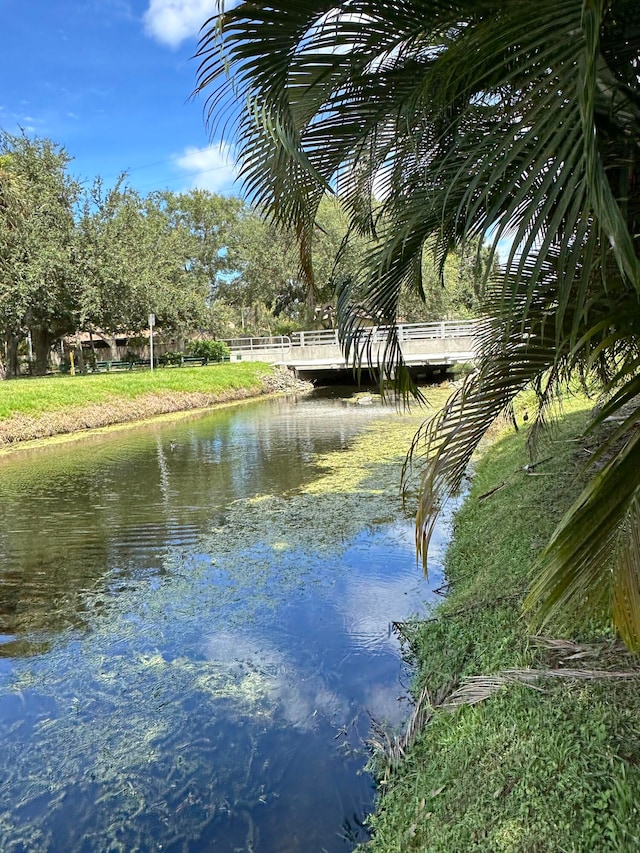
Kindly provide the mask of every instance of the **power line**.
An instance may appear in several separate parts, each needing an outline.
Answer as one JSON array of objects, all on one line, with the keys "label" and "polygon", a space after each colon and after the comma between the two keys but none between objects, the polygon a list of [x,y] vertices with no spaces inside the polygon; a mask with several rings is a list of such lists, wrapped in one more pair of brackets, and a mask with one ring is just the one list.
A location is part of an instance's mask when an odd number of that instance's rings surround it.
[{"label": "power line", "polygon": [[[128,173],[135,172],[156,166],[176,161],[184,158],[185,154],[180,154],[172,157],[146,164],[122,170]],[[105,178],[115,177],[118,173],[112,173],[111,175],[107,175]]]},{"label": "power line", "polygon": [[[126,179],[131,173],[177,161],[184,158],[184,153],[173,157],[136,167],[122,170],[122,172],[114,173],[110,175],[102,176],[104,180],[108,180],[112,177],[117,177],[124,173]],[[166,181],[165,184],[175,183],[187,178],[202,174],[207,174],[218,171],[222,171],[231,167],[228,165],[221,165],[205,169],[200,169],[184,173]],[[138,187],[138,189],[144,189],[157,186],[157,182],[155,182],[144,185]]]}]

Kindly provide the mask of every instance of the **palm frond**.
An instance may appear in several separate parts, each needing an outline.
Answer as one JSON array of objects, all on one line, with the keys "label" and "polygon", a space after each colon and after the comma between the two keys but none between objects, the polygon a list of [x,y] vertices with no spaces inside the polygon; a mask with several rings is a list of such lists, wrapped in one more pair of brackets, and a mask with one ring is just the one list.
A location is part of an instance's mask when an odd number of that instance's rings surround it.
[{"label": "palm frond", "polygon": [[576,681],[595,680],[628,680],[640,678],[640,669],[620,670],[602,670],[571,668],[557,669],[553,668],[539,669],[506,669],[492,675],[467,676],[463,682],[448,698],[443,707],[452,711],[464,705],[473,705],[487,700],[500,692],[509,685],[518,684],[537,690],[544,690],[537,683],[546,679],[556,679]]},{"label": "palm frond", "polygon": [[541,627],[552,621],[571,626],[589,614],[610,610],[614,622],[627,646],[634,651],[640,650],[640,588],[637,568],[640,563],[640,545],[637,534],[640,516],[640,432],[636,432],[625,445],[591,480],[557,529],[541,558],[525,606],[534,626]]},{"label": "palm frond", "polygon": [[484,674],[465,677],[455,689],[451,689],[437,700],[433,698],[427,686],[423,688],[415,704],[404,731],[400,736],[392,736],[374,721],[374,733],[367,741],[383,771],[382,778],[387,781],[432,719],[436,711],[445,711],[454,713],[462,707],[475,705],[492,698],[511,686],[520,685],[542,692],[545,688],[539,683],[549,680],[575,681],[628,680],[640,680],[640,669],[634,668],[619,670],[575,668],[527,668],[502,670],[492,674]]},{"label": "palm frond", "polygon": [[[438,509],[459,484],[473,451],[490,425],[524,387],[533,386],[539,401],[537,423],[543,422],[560,386],[577,376],[602,393],[601,413],[594,416],[594,431],[606,417],[618,416],[640,390],[638,375],[640,188],[637,180],[640,130],[640,25],[630,0],[455,0],[403,0],[399,3],[253,0],[222,11],[206,25],[200,45],[198,90],[209,93],[205,104],[212,128],[229,118],[220,108],[231,91],[245,108],[228,127],[237,142],[245,191],[277,224],[293,228],[299,242],[302,269],[312,288],[311,243],[318,205],[325,192],[336,193],[349,216],[352,229],[379,239],[360,278],[339,295],[339,330],[343,345],[357,369],[373,359],[382,379],[394,379],[405,393],[413,392],[395,328],[403,288],[422,293],[421,262],[427,250],[442,275],[447,253],[468,238],[491,239],[494,256],[505,239],[511,245],[499,279],[486,278],[477,370],[414,441],[412,459],[424,462],[417,526],[417,548],[426,566],[428,543]],[[546,552],[527,604],[544,624],[561,608],[612,607],[616,624],[630,646],[640,648],[639,552],[635,534],[638,503],[636,415],[626,411],[614,434],[604,439],[596,461],[607,460],[560,526]],[[383,344],[371,324],[385,327]]]}]

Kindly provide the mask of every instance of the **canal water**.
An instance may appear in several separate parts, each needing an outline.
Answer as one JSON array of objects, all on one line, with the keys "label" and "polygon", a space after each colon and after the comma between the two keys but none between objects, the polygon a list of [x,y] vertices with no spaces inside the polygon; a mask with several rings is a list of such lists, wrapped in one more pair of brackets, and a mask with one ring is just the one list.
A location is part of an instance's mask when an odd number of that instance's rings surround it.
[{"label": "canal water", "polygon": [[0,466],[0,851],[42,851],[254,851],[258,853],[348,853],[367,838],[365,820],[374,805],[374,783],[366,769],[371,721],[398,727],[409,713],[401,650],[391,623],[424,612],[442,578],[435,563],[427,585],[415,563],[412,524],[395,502],[369,486],[313,491],[323,475],[322,455],[350,447],[359,434],[375,425],[381,439],[393,409],[348,405],[334,393],[263,400],[180,421],[158,423],[3,458]]}]

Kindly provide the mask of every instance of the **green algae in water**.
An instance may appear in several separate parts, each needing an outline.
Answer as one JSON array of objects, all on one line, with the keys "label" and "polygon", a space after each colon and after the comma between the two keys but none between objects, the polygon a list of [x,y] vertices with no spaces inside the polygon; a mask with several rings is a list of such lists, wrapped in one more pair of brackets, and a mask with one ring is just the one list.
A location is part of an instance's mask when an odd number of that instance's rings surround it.
[{"label": "green algae in water", "polygon": [[[239,801],[256,807],[264,803],[278,781],[277,774],[253,772],[250,778],[238,778],[238,765],[251,766],[267,727],[273,728],[275,705],[268,676],[245,666],[223,667],[211,661],[167,657],[158,651],[139,653],[133,643],[120,643],[106,655],[99,635],[89,642],[56,655],[45,667],[25,668],[13,688],[14,694],[45,709],[32,720],[6,726],[10,715],[3,714],[3,742],[15,744],[3,771],[2,788],[19,794],[19,800],[3,801],[0,816],[0,849],[50,849],[58,814],[62,823],[71,797],[78,805],[78,822],[86,834],[93,831],[100,840],[95,849],[149,849],[150,839],[168,826],[176,838],[197,840],[208,822],[231,814]],[[233,749],[229,750],[229,722],[234,722]],[[16,745],[28,739],[28,752]],[[78,843],[69,838],[69,849],[76,849]],[[63,849],[58,835],[57,849]]]},{"label": "green algae in water", "polygon": [[[180,607],[183,617],[191,616],[191,628],[197,630],[202,609],[202,585],[179,578],[168,581],[150,597],[144,588],[129,590],[127,613],[110,613],[81,644],[69,636],[69,644],[30,666],[24,665],[11,690],[27,704],[44,705],[48,709],[31,722],[8,731],[3,713],[2,739],[17,745],[3,777],[3,789],[19,793],[18,802],[1,802],[0,849],[51,849],[54,827],[65,820],[69,798],[78,803],[78,821],[85,834],[93,832],[99,849],[149,850],[149,839],[171,827],[170,838],[197,841],[209,826],[235,818],[247,824],[247,833],[254,832],[248,817],[252,810],[268,804],[281,778],[275,761],[261,770],[268,750],[260,748],[269,731],[291,729],[291,718],[278,718],[277,667],[284,665],[277,658],[256,667],[253,654],[246,662],[172,658],[148,642],[168,643],[153,615]],[[239,559],[247,574],[234,578],[242,585],[222,596],[212,590],[205,603],[213,628],[223,612],[239,600],[236,591],[252,589],[252,607],[244,600],[234,619],[224,619],[225,627],[247,625],[257,609],[273,603],[263,592],[270,573]],[[202,579],[203,563],[189,574],[190,581]],[[238,765],[253,768],[250,775],[238,779]],[[144,625],[144,652],[136,625]],[[228,741],[230,723],[234,724],[232,749]],[[284,574],[285,587],[291,589],[288,573]],[[68,850],[80,848],[70,838]],[[18,742],[29,743],[28,749],[17,748]]]},{"label": "green algae in water", "polygon": [[[0,736],[8,747],[0,781],[0,848],[4,850],[148,850],[159,837],[165,847],[194,844],[223,825],[241,849],[252,850],[259,841],[254,815],[274,800],[296,744],[318,725],[344,726],[350,711],[320,678],[306,686],[293,657],[254,638],[251,629],[307,590],[334,584],[343,571],[340,559],[357,534],[402,517],[397,478],[405,451],[380,452],[380,427],[373,426],[349,451],[321,458],[322,473],[302,490],[286,495],[264,495],[234,502],[227,508],[224,523],[214,526],[203,539],[199,556],[169,553],[154,584],[147,578],[122,582],[114,575],[117,596],[101,587],[83,597],[89,633],[81,637],[72,627],[61,633],[46,657],[21,661],[0,694]],[[283,742],[280,759],[273,759],[270,744],[275,736]],[[75,824],[66,827],[71,802]]]}]

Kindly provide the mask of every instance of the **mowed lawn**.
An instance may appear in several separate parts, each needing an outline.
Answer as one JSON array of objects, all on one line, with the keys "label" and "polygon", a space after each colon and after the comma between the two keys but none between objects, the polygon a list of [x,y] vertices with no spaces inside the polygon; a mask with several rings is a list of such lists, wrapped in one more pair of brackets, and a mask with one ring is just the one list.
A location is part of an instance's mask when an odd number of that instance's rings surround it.
[{"label": "mowed lawn", "polygon": [[153,371],[141,370],[70,376],[53,376],[7,380],[0,382],[0,420],[18,414],[34,416],[67,408],[75,408],[87,404],[108,403],[115,399],[134,399],[149,394],[195,393],[220,394],[238,389],[257,390],[261,387],[261,378],[271,371],[266,364],[246,362],[229,364],[214,364],[203,367],[164,367]]}]

